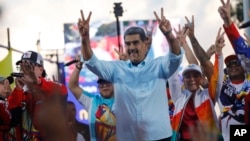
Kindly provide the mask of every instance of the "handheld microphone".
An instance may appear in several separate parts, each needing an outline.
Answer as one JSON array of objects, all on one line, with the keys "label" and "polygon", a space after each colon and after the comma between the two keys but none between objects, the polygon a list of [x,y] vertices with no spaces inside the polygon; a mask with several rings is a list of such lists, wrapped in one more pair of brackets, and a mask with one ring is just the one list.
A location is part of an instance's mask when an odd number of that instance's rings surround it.
[{"label": "handheld microphone", "polygon": [[15,77],[24,77],[24,73],[16,73],[14,72],[10,74],[12,75],[10,76]]},{"label": "handheld microphone", "polygon": [[239,27],[240,29],[245,28],[250,26],[250,21],[244,23],[240,26]]},{"label": "handheld microphone", "polygon": [[79,61],[75,59],[73,60],[72,60],[64,64],[64,66],[70,66],[70,65],[75,63]]}]

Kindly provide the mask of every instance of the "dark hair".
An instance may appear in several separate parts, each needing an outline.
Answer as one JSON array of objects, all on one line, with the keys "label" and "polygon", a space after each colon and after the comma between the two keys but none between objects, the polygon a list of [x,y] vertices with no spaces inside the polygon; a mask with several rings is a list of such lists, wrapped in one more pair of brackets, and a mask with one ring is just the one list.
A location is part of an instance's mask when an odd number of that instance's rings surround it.
[{"label": "dark hair", "polygon": [[46,71],[44,69],[42,73],[43,74],[41,74],[44,79],[47,75]]},{"label": "dark hair", "polygon": [[223,70],[225,75],[229,75],[228,74],[227,68],[224,68]]},{"label": "dark hair", "polygon": [[143,28],[135,26],[133,27],[131,27],[126,30],[124,34],[124,40],[126,36],[129,35],[139,34],[140,35],[140,39],[143,41],[147,40],[147,37],[145,32]]}]

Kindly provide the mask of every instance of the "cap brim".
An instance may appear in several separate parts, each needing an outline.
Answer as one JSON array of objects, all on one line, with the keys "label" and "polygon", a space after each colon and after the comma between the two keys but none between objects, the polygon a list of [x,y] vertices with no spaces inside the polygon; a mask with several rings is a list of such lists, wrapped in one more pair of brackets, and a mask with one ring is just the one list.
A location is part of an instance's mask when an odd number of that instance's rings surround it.
[{"label": "cap brim", "polygon": [[101,83],[103,80],[102,79],[98,79],[97,82],[97,83]]},{"label": "cap brim", "polygon": [[21,60],[20,60],[16,62],[16,65],[19,65],[21,62]]},{"label": "cap brim", "polygon": [[183,77],[187,72],[194,71],[199,73],[202,74],[199,70],[193,69],[187,69],[189,70],[185,70],[182,74]]},{"label": "cap brim", "polygon": [[239,60],[237,56],[235,55],[230,55],[226,57],[224,61],[225,64],[227,65],[230,61],[235,60]]},{"label": "cap brim", "polygon": [[99,78],[97,81],[97,83],[106,82],[111,83],[109,81]]}]

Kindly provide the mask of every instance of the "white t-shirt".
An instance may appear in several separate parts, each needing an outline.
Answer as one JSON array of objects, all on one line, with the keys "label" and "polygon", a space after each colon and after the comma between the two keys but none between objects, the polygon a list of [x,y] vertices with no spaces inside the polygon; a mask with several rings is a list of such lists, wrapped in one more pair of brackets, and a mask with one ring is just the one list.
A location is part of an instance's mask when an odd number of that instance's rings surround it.
[{"label": "white t-shirt", "polygon": [[79,133],[77,133],[77,137],[76,141],[85,141],[84,137]]}]

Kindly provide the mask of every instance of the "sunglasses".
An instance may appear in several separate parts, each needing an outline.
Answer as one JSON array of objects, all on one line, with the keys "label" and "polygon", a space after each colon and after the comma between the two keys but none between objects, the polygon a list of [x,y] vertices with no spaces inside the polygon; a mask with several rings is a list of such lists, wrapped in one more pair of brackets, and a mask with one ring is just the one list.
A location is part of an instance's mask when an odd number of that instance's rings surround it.
[{"label": "sunglasses", "polygon": [[241,64],[239,60],[232,60],[230,61],[226,64],[227,68],[231,68],[233,65],[238,66],[242,65]]},{"label": "sunglasses", "polygon": [[111,83],[106,82],[102,82],[98,84],[99,89],[100,88],[104,88],[105,86],[108,87],[109,87],[113,84]]}]

